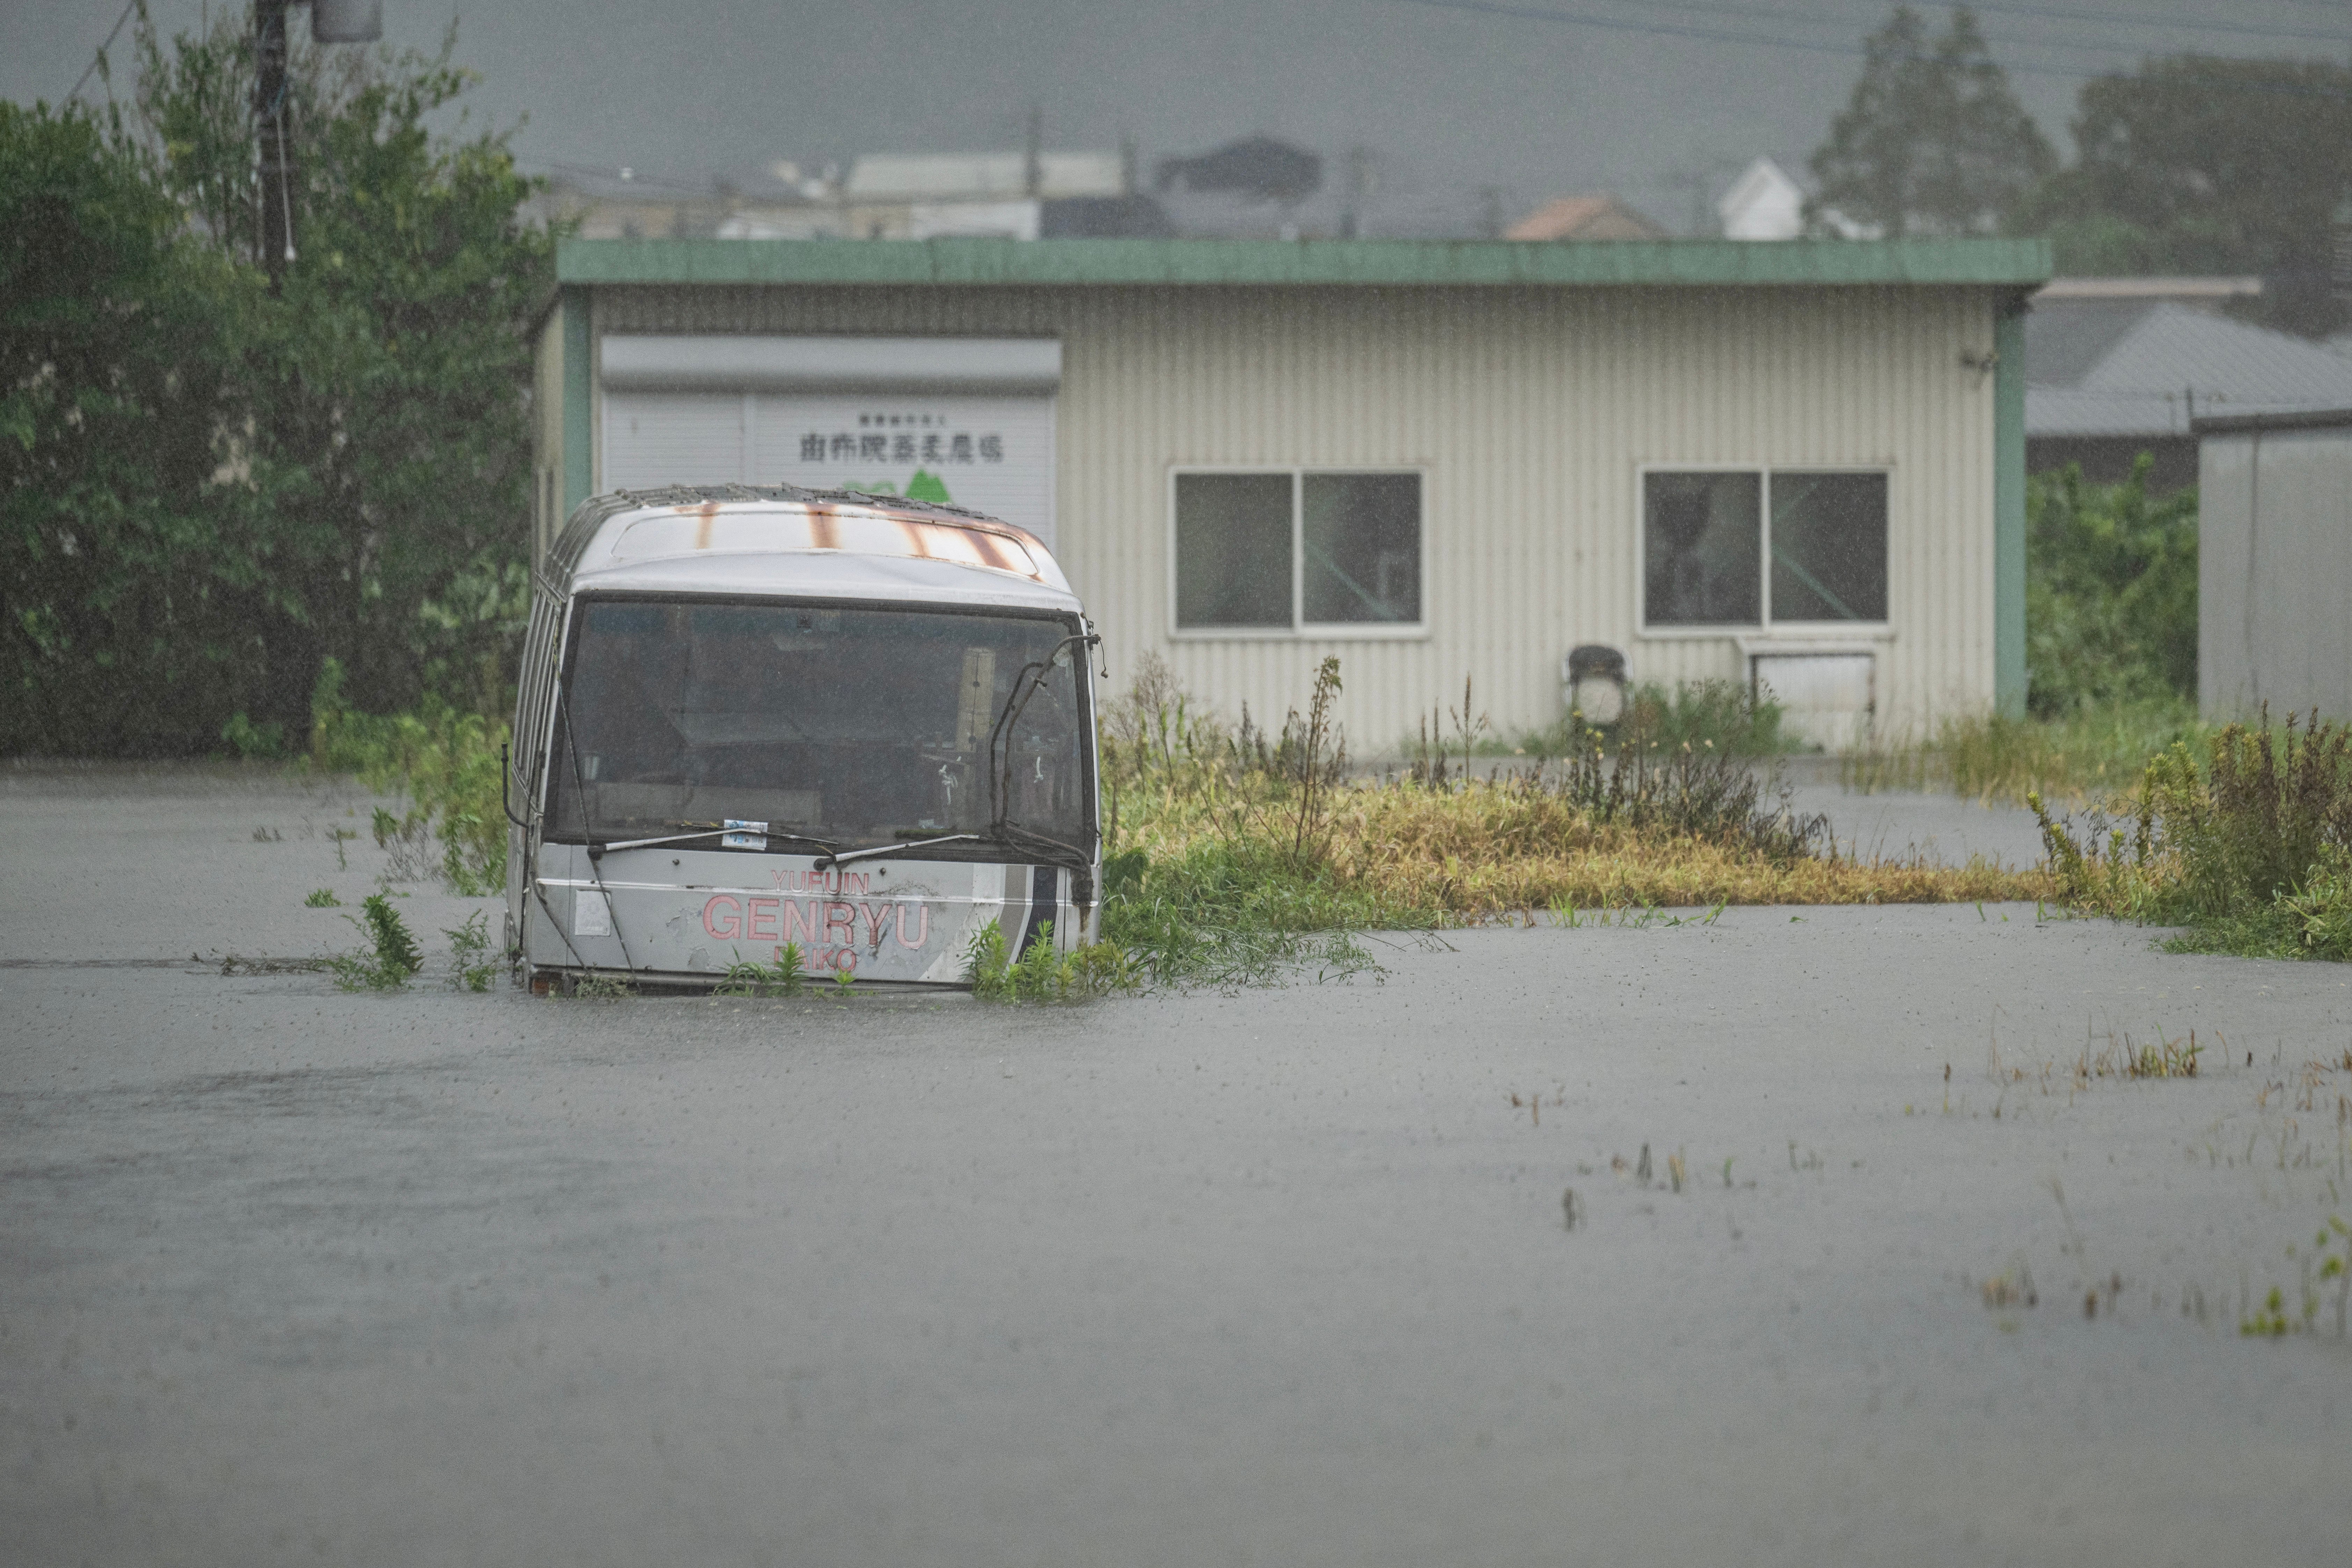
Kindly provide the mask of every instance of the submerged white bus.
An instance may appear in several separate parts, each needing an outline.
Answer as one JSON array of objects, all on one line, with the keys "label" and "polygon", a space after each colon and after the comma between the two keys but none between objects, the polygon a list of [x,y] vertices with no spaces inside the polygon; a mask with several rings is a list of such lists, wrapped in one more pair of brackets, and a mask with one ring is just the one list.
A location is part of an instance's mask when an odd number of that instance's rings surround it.
[{"label": "submerged white bus", "polygon": [[569,521],[535,580],[509,768],[508,943],[539,993],[593,975],[658,986],[710,985],[737,963],[775,964],[790,945],[811,979],[964,985],[974,937],[995,921],[1013,956],[1043,937],[1067,952],[1096,936],[1100,866],[1090,624],[1052,554],[1024,530],[961,509],[854,492],[720,486],[616,493],[585,502]]}]

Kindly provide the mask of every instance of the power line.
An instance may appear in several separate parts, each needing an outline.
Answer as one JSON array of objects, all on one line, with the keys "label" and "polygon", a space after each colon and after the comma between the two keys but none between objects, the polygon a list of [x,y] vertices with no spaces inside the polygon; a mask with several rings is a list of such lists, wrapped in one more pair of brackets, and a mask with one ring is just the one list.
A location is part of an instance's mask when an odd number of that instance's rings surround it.
[{"label": "power line", "polygon": [[[2165,30],[2314,40],[2339,47],[2352,42],[2352,30],[2327,32],[2220,23],[2199,23],[2133,17],[2116,13],[2070,10],[2021,5],[1978,4],[1967,7],[1974,11],[2040,19],[2089,20],[2118,26]],[[1857,25],[1849,17],[1754,5],[1702,3],[1698,0],[1647,0],[1665,9],[1796,22],[1803,25],[1848,28]],[[2062,47],[2109,53],[2144,53],[2146,47],[2116,41],[2060,37],[2026,37],[1996,32],[1983,35],[1988,40],[2032,48]]]},{"label": "power line", "polygon": [[94,54],[92,60],[72,89],[60,102],[60,107],[77,98],[89,79],[98,69],[107,52],[138,5],[139,0],[130,0],[105,39]]},{"label": "power line", "polygon": [[2103,24],[2179,31],[2300,39],[2341,45],[2352,41],[2352,28],[2323,31],[2240,23],[2171,20],[2100,10],[2079,10],[2018,5],[1985,3],[1981,0],[1973,0],[1969,8],[1984,13],[2096,22]]},{"label": "power line", "polygon": [[[1397,3],[1435,9],[1546,22],[1594,29],[1857,58],[1868,53],[1861,45],[1822,42],[1682,24],[1632,21],[1619,18],[1508,5],[1496,0],[1393,0]],[[2084,81],[2111,75],[2113,71],[2026,64],[2004,67],[2010,74]],[[2246,82],[2242,89],[2338,100],[2352,98],[2351,94]]]},{"label": "power line", "polygon": [[[1867,53],[1862,46],[1785,37],[1674,23],[1643,22],[1502,4],[1495,0],[1394,0],[1432,9],[1455,11],[1651,36],[1675,37],[1857,58]],[[2018,74],[2061,76],[2072,79],[2086,79],[2102,73],[2053,68],[2019,67]]]}]

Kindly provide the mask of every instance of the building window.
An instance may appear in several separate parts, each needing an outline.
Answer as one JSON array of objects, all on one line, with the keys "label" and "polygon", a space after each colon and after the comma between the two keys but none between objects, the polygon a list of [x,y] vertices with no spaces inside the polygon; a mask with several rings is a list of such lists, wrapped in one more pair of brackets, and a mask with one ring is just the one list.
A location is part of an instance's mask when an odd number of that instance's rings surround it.
[{"label": "building window", "polygon": [[1888,612],[1887,478],[1884,472],[1779,470],[1652,471],[1643,475],[1643,621],[1649,627],[1745,627],[1780,624],[1884,624]]},{"label": "building window", "polygon": [[1178,473],[1174,480],[1175,617],[1179,631],[1276,633],[1420,629],[1422,617],[1422,486],[1419,473],[1278,470]]}]

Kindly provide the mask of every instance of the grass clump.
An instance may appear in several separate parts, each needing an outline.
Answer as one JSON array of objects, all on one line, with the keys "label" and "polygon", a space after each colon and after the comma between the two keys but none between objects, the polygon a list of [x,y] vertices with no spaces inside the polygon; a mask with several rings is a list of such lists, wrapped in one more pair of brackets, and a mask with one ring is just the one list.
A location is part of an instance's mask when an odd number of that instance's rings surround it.
[{"label": "grass clump", "polygon": [[[1784,730],[1785,708],[1768,692],[1759,693],[1746,682],[1717,679],[1672,687],[1654,682],[1641,684],[1627,693],[1625,710],[1615,729],[1671,752],[1685,743],[1732,756],[1759,758],[1793,753],[1803,747]],[[1550,726],[1506,740],[1481,738],[1475,748],[1477,754],[1557,757],[1570,753],[1583,745],[1588,729],[1580,715],[1570,714]]]},{"label": "grass clump", "polygon": [[764,964],[744,960],[738,949],[721,984],[715,988],[714,994],[738,997],[797,996],[803,993],[806,981],[802,952],[796,942],[781,943],[772,963]]},{"label": "grass clump", "polygon": [[1130,693],[1107,707],[1101,731],[1107,847],[1103,932],[1121,943],[1144,978],[1168,984],[1243,984],[1310,968],[1328,977],[1371,967],[1353,931],[1434,928],[1509,918],[1534,924],[1538,910],[1601,910],[1776,902],[1948,901],[2037,898],[2054,890],[2048,877],[1976,864],[1964,868],[1839,855],[1823,818],[1793,812],[1785,795],[1771,798],[1750,759],[1705,735],[1675,739],[1648,731],[1637,707],[1611,748],[1589,729],[1555,754],[1482,777],[1471,766],[1482,724],[1468,704],[1445,713],[1404,777],[1348,781],[1329,706],[1339,689],[1337,661],[1326,661],[1306,716],[1291,713],[1276,741],[1248,722],[1230,731],[1200,711],[1156,661],[1146,661]]},{"label": "grass clump", "polygon": [[966,955],[966,978],[978,999],[1000,1002],[1062,1002],[1091,997],[1133,987],[1135,981],[1123,949],[1113,942],[1100,942],[1063,955],[1055,951],[1052,921],[1042,922],[1024,952],[1013,960],[1001,922],[992,920],[972,935]]},{"label": "grass clump", "polygon": [[314,909],[341,908],[341,902],[331,889],[321,888],[313,890],[304,899],[304,907]]},{"label": "grass clump", "polygon": [[423,967],[423,959],[414,938],[385,893],[379,891],[363,900],[361,918],[346,917],[367,941],[364,949],[331,959],[329,963],[340,988],[348,991],[399,989]]},{"label": "grass clump", "polygon": [[2352,959],[2352,730],[2312,716],[2274,729],[2266,711],[2253,727],[2230,723],[2210,738],[2202,762],[2187,743],[2177,743],[2147,764],[2135,789],[2084,812],[2082,820],[2053,816],[2038,795],[2028,797],[2040,820],[2051,867],[2066,901],[2088,912],[2189,929],[2167,943],[2171,951],[2223,952],[2249,956]]},{"label": "grass clump", "polygon": [[2129,787],[2152,758],[2178,743],[2201,749],[2215,731],[2199,720],[2191,700],[2168,695],[2074,707],[2053,716],[2020,718],[1995,713],[1958,715],[1942,721],[1930,737],[1916,742],[1864,749],[1841,760],[1841,779],[1845,788],[1863,794],[1889,789],[1945,790],[1986,802],[2024,803],[2030,795],[2076,804]]}]

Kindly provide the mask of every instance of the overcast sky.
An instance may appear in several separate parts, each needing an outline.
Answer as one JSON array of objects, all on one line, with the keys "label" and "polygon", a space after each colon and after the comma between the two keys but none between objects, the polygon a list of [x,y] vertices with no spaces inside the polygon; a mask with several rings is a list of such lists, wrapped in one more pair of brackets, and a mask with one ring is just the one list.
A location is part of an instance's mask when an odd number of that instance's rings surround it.
[{"label": "overcast sky", "polygon": [[[512,144],[534,171],[636,169],[640,175],[706,183],[716,174],[740,178],[784,157],[814,166],[866,153],[1017,148],[1028,105],[1042,105],[1049,148],[1113,147],[1131,136],[1146,161],[1263,131],[1338,158],[1352,144],[1370,148],[1377,174],[1368,231],[1470,230],[1484,186],[1499,186],[1511,216],[1553,195],[1612,189],[1678,229],[1690,222],[1692,175],[1716,188],[1759,152],[1798,173],[1853,85],[1860,41],[1891,9],[1876,0],[1197,0],[1180,5],[1056,0],[857,0],[762,5],[717,0],[507,0],[495,6],[383,0],[388,42],[431,47],[457,18],[458,60],[482,76],[473,110],[495,125],[526,121]],[[2314,54],[2352,61],[2352,0],[2006,0],[1979,8],[1984,31],[2047,135],[2071,153],[2065,123],[2083,75],[2129,67],[2146,53]],[[8,0],[0,5],[0,91],[19,101],[65,97],[122,10],[122,0]],[[164,32],[196,26],[205,0],[149,0]]]}]

